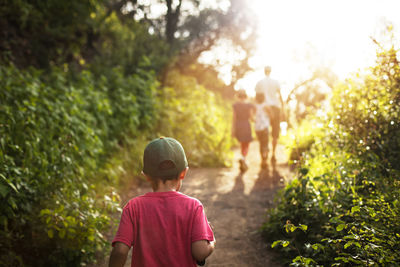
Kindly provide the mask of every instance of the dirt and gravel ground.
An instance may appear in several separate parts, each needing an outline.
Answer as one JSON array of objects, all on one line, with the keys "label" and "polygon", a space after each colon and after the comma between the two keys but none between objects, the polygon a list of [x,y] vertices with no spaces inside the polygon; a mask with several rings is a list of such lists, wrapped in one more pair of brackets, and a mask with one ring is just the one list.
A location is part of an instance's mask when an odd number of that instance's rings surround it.
[{"label": "dirt and gravel ground", "polygon": [[[183,183],[182,193],[198,198],[204,205],[207,217],[213,226],[217,242],[216,249],[212,255],[208,258],[205,266],[247,266],[252,267],[281,266],[273,257],[272,252],[268,250],[259,232],[260,227],[265,220],[265,211],[273,205],[273,199],[276,192],[292,175],[286,161],[283,147],[279,146],[277,150],[277,163],[273,166],[270,162],[267,170],[260,170],[260,159],[257,142],[251,142],[248,160],[249,170],[243,174],[240,174],[238,164],[239,152],[235,150],[234,165],[230,168],[200,168],[190,169],[188,174]],[[138,188],[134,185],[123,198],[123,203],[132,197],[146,193],[150,188],[144,185]],[[130,266],[130,254],[127,262],[125,266]]]}]

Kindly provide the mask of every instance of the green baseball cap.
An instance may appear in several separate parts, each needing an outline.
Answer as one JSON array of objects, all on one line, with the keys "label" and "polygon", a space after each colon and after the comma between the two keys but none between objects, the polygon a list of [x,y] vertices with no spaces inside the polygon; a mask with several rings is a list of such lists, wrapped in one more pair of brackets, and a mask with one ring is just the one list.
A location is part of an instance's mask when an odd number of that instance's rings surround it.
[{"label": "green baseball cap", "polygon": [[[176,140],[172,138],[168,137],[161,137],[151,141],[146,147],[144,151],[143,160],[143,172],[148,175],[155,178],[158,177],[177,177],[188,165],[188,164],[184,150],[181,144]],[[161,164],[165,162],[170,163],[168,168],[163,168]]]}]

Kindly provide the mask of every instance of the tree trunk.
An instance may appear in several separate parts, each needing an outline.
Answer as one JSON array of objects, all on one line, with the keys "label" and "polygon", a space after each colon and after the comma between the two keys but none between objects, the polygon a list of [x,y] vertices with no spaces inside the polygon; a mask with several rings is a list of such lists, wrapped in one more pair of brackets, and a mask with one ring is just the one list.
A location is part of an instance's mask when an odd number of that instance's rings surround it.
[{"label": "tree trunk", "polygon": [[175,39],[175,32],[177,31],[180,14],[180,10],[182,2],[182,0],[179,0],[179,4],[174,11],[172,5],[173,0],[166,0],[167,4],[166,25],[166,38],[168,43],[169,43],[172,47]]}]

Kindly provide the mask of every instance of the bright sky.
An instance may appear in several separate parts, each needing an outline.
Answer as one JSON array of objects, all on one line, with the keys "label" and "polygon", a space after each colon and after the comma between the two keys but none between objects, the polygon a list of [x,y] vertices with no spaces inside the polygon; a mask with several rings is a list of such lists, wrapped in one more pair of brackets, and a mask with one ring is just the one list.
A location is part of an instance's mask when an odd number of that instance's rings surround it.
[{"label": "bright sky", "polygon": [[[322,64],[328,66],[341,78],[346,78],[348,74],[372,65],[375,57],[375,46],[369,37],[374,35],[379,41],[385,20],[393,23],[396,37],[400,38],[400,0],[282,0],[278,1],[268,0],[247,0],[257,15],[260,23],[259,32],[258,48],[255,57],[250,60],[250,66],[256,70],[239,82],[238,87],[246,89],[253,96],[256,82],[263,77],[263,66],[267,64],[272,66],[271,76],[279,81],[283,90],[283,95],[290,90],[295,82],[307,77],[308,71],[308,66]],[[310,58],[305,60],[307,52]]]}]

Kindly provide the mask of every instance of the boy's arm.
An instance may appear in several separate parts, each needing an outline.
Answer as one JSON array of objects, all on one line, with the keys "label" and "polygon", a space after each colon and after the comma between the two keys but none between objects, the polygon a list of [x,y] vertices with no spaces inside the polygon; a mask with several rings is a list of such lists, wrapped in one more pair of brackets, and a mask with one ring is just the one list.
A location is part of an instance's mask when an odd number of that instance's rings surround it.
[{"label": "boy's arm", "polygon": [[269,118],[272,118],[272,112],[270,108],[271,107],[266,106],[265,105],[264,110],[267,114]]},{"label": "boy's arm", "polygon": [[125,244],[121,242],[116,242],[111,253],[109,261],[109,267],[123,267],[125,263],[130,247]]},{"label": "boy's arm", "polygon": [[215,242],[216,244],[215,238],[213,241],[203,240],[199,240],[192,243],[192,254],[194,258],[197,262],[201,262],[203,261],[214,251],[215,247]]}]

